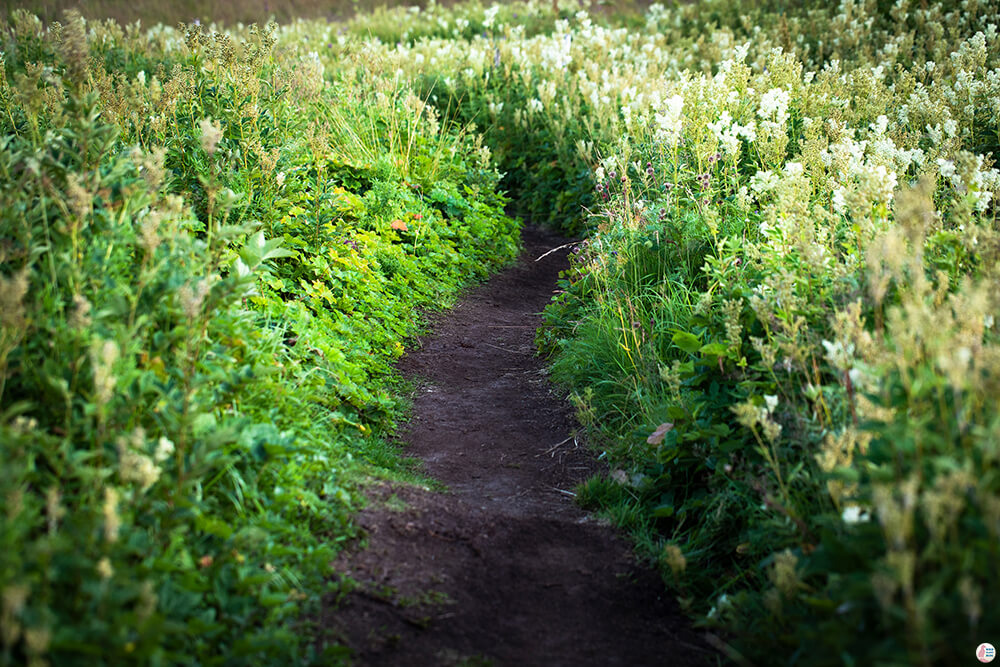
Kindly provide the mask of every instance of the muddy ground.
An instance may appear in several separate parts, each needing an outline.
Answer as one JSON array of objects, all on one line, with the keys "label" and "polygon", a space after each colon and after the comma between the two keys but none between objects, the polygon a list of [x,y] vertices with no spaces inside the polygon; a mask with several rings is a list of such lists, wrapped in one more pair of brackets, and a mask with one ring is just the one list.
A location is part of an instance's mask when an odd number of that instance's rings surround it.
[{"label": "muddy ground", "polygon": [[555,395],[532,344],[540,313],[553,294],[559,270],[566,267],[566,249],[535,259],[567,241],[541,230],[525,229],[523,256],[517,265],[468,293],[459,304],[434,322],[433,332],[400,362],[401,371],[418,382],[413,419],[401,435],[408,455],[422,459],[427,474],[447,486],[445,493],[386,483],[371,490],[371,504],[357,519],[367,535],[368,549],[347,552],[335,566],[359,584],[338,606],[331,599],[323,613],[322,623],[354,651],[356,665],[715,665],[716,655],[692,628],[654,572],[636,562],[627,543],[605,522],[585,513],[573,503],[573,486],[599,470],[599,464],[573,436],[575,422],[565,402]]}]

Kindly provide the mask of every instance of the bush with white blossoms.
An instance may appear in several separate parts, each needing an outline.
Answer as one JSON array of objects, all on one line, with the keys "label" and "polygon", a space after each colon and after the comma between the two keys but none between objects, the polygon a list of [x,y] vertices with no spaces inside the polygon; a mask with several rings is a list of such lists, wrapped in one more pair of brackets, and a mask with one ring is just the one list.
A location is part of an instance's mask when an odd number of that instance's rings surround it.
[{"label": "bush with white blossoms", "polygon": [[[826,664],[830,655],[858,665],[905,659],[908,664],[941,664],[967,659],[968,647],[1000,632],[999,620],[982,612],[1000,593],[991,563],[1000,560],[1000,479],[992,473],[1000,431],[1000,345],[995,327],[1000,241],[996,220],[1000,139],[1000,13],[994,3],[977,1],[883,5],[863,0],[777,11],[769,3],[708,1],[669,8],[655,4],[627,29],[566,1],[546,20],[544,3],[507,4],[489,15],[489,28],[454,39],[457,17],[478,15],[474,6],[430,7],[423,21],[443,26],[394,34],[391,42],[360,42],[422,84],[423,93],[452,118],[477,123],[525,213],[586,234],[539,339],[594,437],[621,473],[644,480],[636,487],[592,481],[581,489],[581,498],[625,519],[645,553],[658,560],[688,609],[728,628],[739,651],[755,660]],[[355,30],[372,33],[373,19],[359,18]]]}]

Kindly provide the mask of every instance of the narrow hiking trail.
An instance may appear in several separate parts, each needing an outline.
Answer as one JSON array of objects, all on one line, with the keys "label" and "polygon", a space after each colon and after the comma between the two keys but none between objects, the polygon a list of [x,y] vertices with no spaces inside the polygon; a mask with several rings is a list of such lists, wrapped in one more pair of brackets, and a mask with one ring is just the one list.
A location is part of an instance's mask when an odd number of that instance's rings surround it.
[{"label": "narrow hiking trail", "polygon": [[600,467],[574,439],[572,413],[554,394],[532,343],[542,310],[552,296],[559,271],[567,265],[565,250],[534,260],[566,240],[530,227],[524,231],[524,251],[518,264],[467,294],[454,309],[437,318],[433,333],[400,362],[402,372],[418,381],[413,420],[402,435],[408,455],[421,459],[429,476],[448,486],[444,494],[404,485],[381,484],[370,493],[372,502],[357,518],[368,537],[368,549],[344,554],[335,566],[359,584],[339,605],[328,604],[321,622],[354,651],[357,665],[704,665],[715,656],[683,617],[657,574],[636,564],[628,544],[607,525],[577,508],[567,491]]}]

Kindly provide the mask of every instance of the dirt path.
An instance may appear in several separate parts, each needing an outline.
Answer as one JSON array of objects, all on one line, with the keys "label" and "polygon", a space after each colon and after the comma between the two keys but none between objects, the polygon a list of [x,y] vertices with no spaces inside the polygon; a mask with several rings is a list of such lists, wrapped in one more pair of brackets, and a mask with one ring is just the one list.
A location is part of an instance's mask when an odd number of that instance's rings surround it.
[{"label": "dirt path", "polygon": [[323,622],[354,650],[358,665],[703,665],[713,656],[682,616],[655,573],[637,566],[626,543],[609,527],[581,511],[566,492],[598,468],[596,462],[571,436],[575,424],[565,404],[553,395],[532,343],[540,312],[551,297],[559,269],[566,266],[565,251],[533,260],[565,240],[542,231],[527,229],[524,234],[525,249],[521,263],[473,291],[435,324],[435,333],[401,361],[402,372],[419,380],[414,419],[404,434],[408,454],[424,460],[427,473],[449,487],[444,494],[399,485],[379,487],[358,519],[368,535],[369,549],[344,556],[336,566],[361,584],[337,608],[331,604],[324,613]]}]

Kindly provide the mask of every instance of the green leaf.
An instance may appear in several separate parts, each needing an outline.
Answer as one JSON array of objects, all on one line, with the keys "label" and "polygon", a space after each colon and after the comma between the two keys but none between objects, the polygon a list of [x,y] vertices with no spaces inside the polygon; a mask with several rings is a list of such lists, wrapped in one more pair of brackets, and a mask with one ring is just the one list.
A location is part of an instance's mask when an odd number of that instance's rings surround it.
[{"label": "green leaf", "polygon": [[260,597],[261,606],[270,607],[276,606],[284,602],[288,599],[288,593],[279,591],[277,592],[270,592],[262,593]]},{"label": "green leaf", "polygon": [[675,512],[675,508],[673,504],[660,504],[653,509],[652,513],[654,517],[663,518],[671,517]]},{"label": "green leaf", "polygon": [[723,357],[727,355],[728,345],[720,342],[714,342],[702,346],[699,351],[702,355],[709,356]]},{"label": "green leaf", "polygon": [[700,339],[693,334],[682,331],[676,331],[671,339],[672,343],[690,354],[695,354],[701,349],[702,345]]},{"label": "green leaf", "polygon": [[206,516],[199,516],[196,521],[196,527],[203,532],[214,535],[223,539],[227,539],[232,535],[233,531],[229,524],[217,518]]}]

